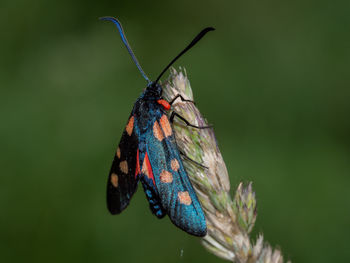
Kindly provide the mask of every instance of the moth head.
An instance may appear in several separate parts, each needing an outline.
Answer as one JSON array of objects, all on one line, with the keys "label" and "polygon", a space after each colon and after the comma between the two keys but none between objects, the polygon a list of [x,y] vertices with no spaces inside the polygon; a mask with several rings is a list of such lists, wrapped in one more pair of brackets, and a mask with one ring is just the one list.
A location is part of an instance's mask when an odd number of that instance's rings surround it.
[{"label": "moth head", "polygon": [[161,97],[162,95],[162,88],[160,84],[158,83],[153,82],[149,83],[146,89],[146,93],[155,97]]}]

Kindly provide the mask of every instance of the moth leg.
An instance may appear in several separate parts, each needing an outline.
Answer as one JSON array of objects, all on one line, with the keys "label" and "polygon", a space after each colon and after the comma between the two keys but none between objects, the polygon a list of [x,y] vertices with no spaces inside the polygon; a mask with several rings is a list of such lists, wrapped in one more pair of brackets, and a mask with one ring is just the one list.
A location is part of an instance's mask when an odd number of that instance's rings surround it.
[{"label": "moth leg", "polygon": [[171,114],[171,115],[169,119],[172,124],[175,117],[177,117],[183,121],[188,126],[195,128],[201,129],[212,128],[213,126],[209,125],[211,126],[197,126],[189,123],[189,121],[188,121],[183,117],[176,112],[174,110]]},{"label": "moth leg", "polygon": [[185,99],[181,94],[177,94],[169,103],[171,106],[175,101],[176,99],[180,97],[181,101],[190,102],[194,104],[196,104],[194,101]]},{"label": "moth leg", "polygon": [[189,157],[183,152],[180,150],[179,151],[182,156],[184,156],[184,158],[191,162],[192,162],[197,165],[201,167],[201,168],[208,169],[209,169],[209,168],[194,160]]}]

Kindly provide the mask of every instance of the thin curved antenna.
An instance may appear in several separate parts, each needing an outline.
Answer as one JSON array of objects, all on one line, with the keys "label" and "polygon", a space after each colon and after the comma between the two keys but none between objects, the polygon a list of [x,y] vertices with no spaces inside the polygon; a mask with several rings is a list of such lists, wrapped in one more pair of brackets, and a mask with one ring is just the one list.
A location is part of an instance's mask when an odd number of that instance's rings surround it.
[{"label": "thin curved antenna", "polygon": [[173,59],[164,69],[160,74],[156,80],[155,83],[157,83],[161,77],[175,61],[179,58],[186,52],[196,44],[204,35],[210,31],[216,30],[212,27],[206,27],[208,28],[204,28],[191,42],[188,46]]},{"label": "thin curved antenna", "polygon": [[113,22],[117,27],[122,40],[127,49],[133,60],[143,77],[145,78],[148,83],[152,83],[151,82],[143,70],[139,63],[130,46],[128,42],[122,26],[118,19],[117,19],[113,17],[101,17],[100,20],[109,21]]}]

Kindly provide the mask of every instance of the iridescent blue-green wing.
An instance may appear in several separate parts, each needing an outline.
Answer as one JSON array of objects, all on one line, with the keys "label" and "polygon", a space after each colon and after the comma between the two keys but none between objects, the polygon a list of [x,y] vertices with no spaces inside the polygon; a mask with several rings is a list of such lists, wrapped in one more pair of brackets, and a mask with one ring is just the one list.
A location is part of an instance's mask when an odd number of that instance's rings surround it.
[{"label": "iridescent blue-green wing", "polygon": [[172,222],[177,226],[188,233],[197,236],[204,236],[207,230],[205,217],[202,208],[195,192],[182,163],[180,156],[169,121],[166,115],[161,115],[153,122],[153,129],[149,131],[147,138],[147,151],[151,165],[157,190],[162,207],[169,216]]},{"label": "iridescent blue-green wing", "polygon": [[123,133],[112,164],[109,175],[107,185],[107,207],[111,214],[120,214],[128,205],[131,198],[137,189],[138,177],[136,176],[137,160],[138,139],[135,130],[135,117],[131,115]]}]

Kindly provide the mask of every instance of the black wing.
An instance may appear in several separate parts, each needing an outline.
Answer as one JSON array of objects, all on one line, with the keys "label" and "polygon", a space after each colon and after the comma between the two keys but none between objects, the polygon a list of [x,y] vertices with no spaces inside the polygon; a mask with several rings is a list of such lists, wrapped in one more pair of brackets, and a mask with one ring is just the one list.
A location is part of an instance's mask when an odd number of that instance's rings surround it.
[{"label": "black wing", "polygon": [[132,114],[129,119],[116,152],[109,175],[107,185],[107,207],[111,214],[120,214],[128,205],[131,198],[136,191],[139,178],[135,176],[138,143],[138,139],[135,130],[135,118]]}]

